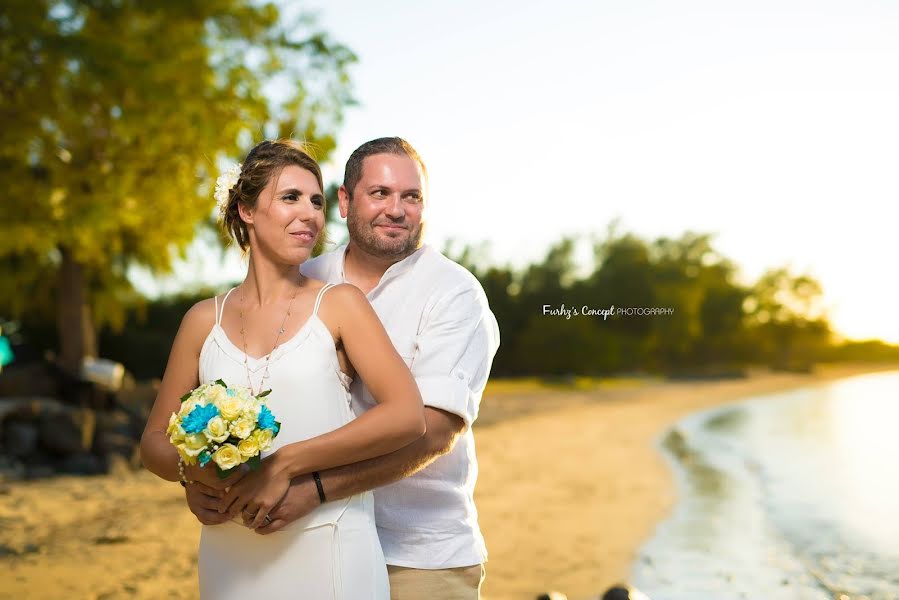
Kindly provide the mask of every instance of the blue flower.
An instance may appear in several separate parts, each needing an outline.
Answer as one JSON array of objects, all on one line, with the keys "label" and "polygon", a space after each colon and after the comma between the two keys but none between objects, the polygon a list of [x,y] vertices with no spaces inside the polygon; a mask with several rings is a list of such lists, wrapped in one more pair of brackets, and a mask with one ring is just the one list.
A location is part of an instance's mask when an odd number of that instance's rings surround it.
[{"label": "blue flower", "polygon": [[199,455],[198,460],[201,467],[202,467],[210,461],[212,457],[211,453],[207,451],[204,451]]},{"label": "blue flower", "polygon": [[277,433],[279,428],[275,420],[274,416],[267,407],[263,405],[259,414],[257,422],[260,428],[265,429],[270,429],[275,433]]},{"label": "blue flower", "polygon": [[227,396],[232,397],[236,396],[236,392],[237,393],[234,389],[228,388],[226,391]]},{"label": "blue flower", "polygon": [[186,433],[190,434],[202,432],[206,427],[209,420],[219,415],[218,409],[214,405],[211,404],[204,406],[197,405],[183,420],[182,427]]}]

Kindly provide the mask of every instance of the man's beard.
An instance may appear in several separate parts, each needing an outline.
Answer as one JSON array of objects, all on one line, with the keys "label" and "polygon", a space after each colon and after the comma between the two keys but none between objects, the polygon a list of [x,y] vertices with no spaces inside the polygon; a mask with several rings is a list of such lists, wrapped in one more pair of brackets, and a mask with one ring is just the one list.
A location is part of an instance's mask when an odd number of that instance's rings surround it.
[{"label": "man's beard", "polygon": [[347,225],[350,239],[366,253],[381,258],[404,258],[410,255],[420,247],[425,225],[421,222],[417,230],[409,230],[408,237],[391,238],[378,236],[370,223],[364,223],[360,221],[351,207],[347,216]]}]

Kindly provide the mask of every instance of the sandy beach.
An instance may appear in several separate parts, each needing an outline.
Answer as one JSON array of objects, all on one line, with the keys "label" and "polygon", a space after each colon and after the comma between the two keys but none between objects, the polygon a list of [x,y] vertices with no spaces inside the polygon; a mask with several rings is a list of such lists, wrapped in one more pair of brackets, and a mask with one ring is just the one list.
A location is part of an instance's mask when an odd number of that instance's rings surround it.
[{"label": "sandy beach", "polygon": [[[499,382],[489,387],[475,431],[480,470],[476,499],[490,554],[483,596],[489,600],[528,599],[547,589],[563,590],[571,600],[592,598],[614,582],[626,580],[636,552],[676,501],[672,475],[655,445],[658,436],[674,422],[694,411],[756,395],[804,386],[879,369],[869,366],[842,365],[822,368],[815,374],[757,374],[745,379],[693,382],[613,381],[581,390],[542,389]],[[196,598],[196,549],[200,526],[185,506],[181,487],[147,473],[121,470],[101,477],[67,477],[0,485],[0,559],[2,566],[1,598]]]}]

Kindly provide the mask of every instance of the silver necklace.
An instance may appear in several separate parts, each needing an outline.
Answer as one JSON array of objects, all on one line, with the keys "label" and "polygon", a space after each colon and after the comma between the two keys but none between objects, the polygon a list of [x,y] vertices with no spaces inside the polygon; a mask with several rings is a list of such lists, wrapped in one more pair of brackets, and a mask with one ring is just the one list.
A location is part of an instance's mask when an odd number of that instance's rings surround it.
[{"label": "silver necklace", "polygon": [[254,391],[252,383],[251,375],[248,364],[248,358],[243,313],[244,292],[242,288],[239,305],[240,325],[241,325],[240,332],[243,345],[244,362],[249,390],[254,397],[265,389],[265,382],[269,375],[269,365],[272,354],[276,349],[281,336],[285,331],[285,326],[287,321],[291,314],[291,310],[293,302],[299,290],[299,285],[290,300],[286,313],[279,328],[278,333],[273,348],[265,357],[265,367],[258,391]]}]

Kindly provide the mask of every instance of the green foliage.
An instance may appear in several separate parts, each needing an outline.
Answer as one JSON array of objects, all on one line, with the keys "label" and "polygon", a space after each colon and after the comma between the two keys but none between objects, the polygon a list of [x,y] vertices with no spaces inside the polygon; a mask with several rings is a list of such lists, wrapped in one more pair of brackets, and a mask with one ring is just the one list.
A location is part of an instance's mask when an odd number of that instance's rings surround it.
[{"label": "green foliage", "polygon": [[[48,317],[56,308],[55,297],[79,298],[83,290],[86,305],[99,323],[123,324],[123,309],[134,292],[124,273],[130,264],[139,264],[163,274],[194,237],[198,227],[213,211],[212,189],[220,157],[235,160],[262,137],[289,136],[314,143],[322,160],[335,148],[335,133],[344,106],[351,102],[347,68],[356,58],[346,47],[333,41],[304,16],[296,23],[283,23],[277,6],[239,0],[136,2],[132,1],[60,2],[14,0],[5,4],[0,20],[0,176],[6,198],[0,205],[0,259],[5,275],[0,281],[0,313],[38,312]],[[62,269],[71,275],[63,284],[56,280]]]},{"label": "green foliage", "polygon": [[[480,279],[500,326],[502,342],[492,370],[496,375],[598,375],[616,372],[648,371],[675,374],[735,373],[748,364],[762,364],[785,369],[807,369],[815,362],[832,356],[829,324],[821,308],[822,289],[814,279],[782,269],[771,270],[750,287],[738,282],[738,267],[714,248],[711,235],[688,232],[678,237],[648,241],[630,233],[620,232],[614,223],[603,238],[594,240],[595,263],[591,272],[577,277],[573,255],[577,240],[565,238],[549,249],[544,260],[517,271],[509,267],[486,266],[486,249],[466,247],[455,253],[450,245],[445,250]],[[671,314],[612,316],[543,315],[543,306],[572,310],[633,307],[674,309]],[[858,356],[861,351],[844,350],[839,355]]]}]

